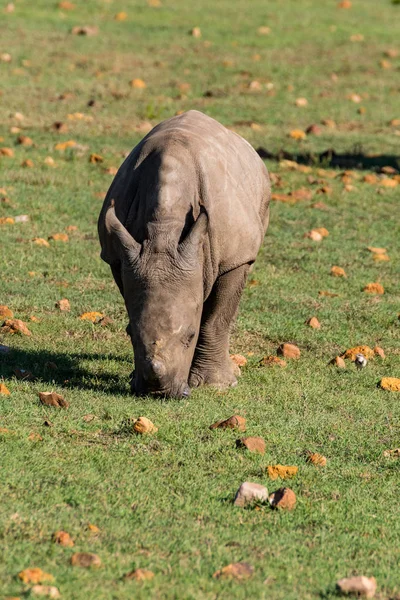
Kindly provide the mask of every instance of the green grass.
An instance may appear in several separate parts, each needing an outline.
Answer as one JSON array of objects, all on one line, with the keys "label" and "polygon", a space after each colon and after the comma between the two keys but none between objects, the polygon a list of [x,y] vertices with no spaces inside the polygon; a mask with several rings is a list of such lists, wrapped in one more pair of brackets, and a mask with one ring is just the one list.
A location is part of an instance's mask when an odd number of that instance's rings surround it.
[{"label": "green grass", "polygon": [[[356,147],[378,165],[399,160],[399,132],[388,121],[399,117],[398,86],[400,58],[386,58],[383,53],[397,44],[399,8],[388,1],[354,0],[351,10],[338,9],[335,1],[317,3],[310,0],[189,2],[163,0],[159,9],[134,0],[78,2],[74,11],[59,11],[56,2],[17,0],[14,13],[2,13],[0,54],[11,53],[11,62],[0,62],[0,146],[14,149],[14,158],[0,156],[0,198],[0,217],[28,214],[31,222],[0,226],[2,268],[0,298],[33,332],[29,339],[0,333],[0,343],[11,346],[10,354],[0,355],[0,374],[12,395],[0,397],[0,426],[12,432],[0,435],[0,536],[3,554],[0,570],[2,596],[20,596],[28,589],[16,577],[20,570],[35,565],[52,574],[64,600],[266,598],[277,600],[335,598],[335,580],[355,573],[376,576],[380,600],[400,598],[400,526],[398,516],[399,461],[383,457],[383,450],[400,446],[400,396],[377,388],[381,376],[400,376],[398,189],[364,183],[362,170],[354,170],[353,191],[346,191],[337,171],[303,173],[269,160],[269,169],[282,178],[277,194],[308,187],[314,199],[292,205],[273,202],[270,228],[252,276],[259,284],[246,287],[232,341],[232,351],[250,355],[237,388],[221,393],[211,389],[196,390],[187,402],[135,398],[127,394],[133,355],[125,332],[126,312],[107,265],[100,261],[95,221],[112,177],[105,169],[119,166],[124,156],[143,136],[136,128],[145,120],[153,124],[183,109],[198,108],[236,130],[257,147],[303,155],[333,148],[340,153],[352,153]],[[299,501],[293,513],[235,509],[231,502],[240,483],[247,480],[266,484],[271,492],[286,483],[267,481],[266,465],[279,463],[299,466],[298,476],[289,482]],[[234,431],[209,431],[210,423],[237,413],[247,417],[248,434],[265,437],[267,450],[263,457],[236,450]],[[360,373],[350,363],[345,371],[326,366],[331,358],[358,343],[384,347],[387,359],[374,358]],[[283,369],[260,369],[257,362],[287,340],[299,345],[302,358]],[[243,560],[254,566],[254,577],[243,583],[213,579],[213,573],[227,564]],[[138,438],[126,431],[127,418],[147,415],[160,429],[153,437]],[[338,126],[297,142],[288,137],[288,131],[333,118]],[[77,569],[69,564],[73,551],[97,552],[104,564],[100,570]],[[71,403],[67,411],[40,406],[37,392],[55,389]],[[31,239],[61,232],[69,225],[77,225],[68,243],[50,242],[50,248],[37,247]],[[96,309],[114,319],[106,329],[78,319],[80,313]],[[122,576],[136,566],[153,570],[155,578],[143,584],[124,581]],[[329,461],[323,470],[304,463],[306,449],[321,452]],[[73,550],[54,545],[51,535],[62,528],[76,540]],[[318,244],[302,237],[313,227],[327,227],[331,235]],[[97,25],[100,33],[92,38],[69,34],[74,25]],[[391,260],[375,264],[366,246],[386,246]],[[382,282],[386,294],[376,297],[361,292],[367,282]],[[23,383],[12,374],[16,367],[31,370],[36,380]],[[80,146],[62,153],[54,149],[56,142],[74,139]],[[53,305],[62,297],[70,299],[71,313],[60,313]],[[347,279],[332,278],[329,271],[334,264],[346,269]],[[35,144],[28,149],[15,143],[19,134],[30,136]],[[323,326],[315,332],[303,323],[315,314]],[[69,131],[61,134],[51,129],[55,120],[67,123]],[[360,93],[365,115],[346,96]],[[79,111],[94,118],[73,122],[66,116]],[[142,77],[146,90],[131,89],[128,81]],[[89,164],[91,151],[103,155],[103,164]],[[195,25],[202,29],[201,40],[187,34]],[[123,22],[114,21],[114,15],[123,9],[129,17]],[[259,26],[270,25],[271,33],[264,37],[256,32]],[[258,93],[247,88],[256,79],[264,85]],[[332,188],[331,195],[317,194],[324,182]],[[295,107],[297,97],[307,97],[308,107]],[[87,531],[89,522],[101,528],[97,536]],[[39,443],[27,439],[32,431],[43,436]],[[350,42],[351,34],[363,33],[363,42]],[[320,289],[337,293],[336,297],[319,297]],[[381,69],[380,60],[390,60],[392,69]],[[55,168],[43,163],[46,156],[54,157]],[[311,207],[317,201],[325,203],[326,211]],[[181,93],[180,83],[190,83],[190,90]],[[29,157],[34,168],[20,166]],[[96,417],[88,423],[82,418],[89,413]]]}]

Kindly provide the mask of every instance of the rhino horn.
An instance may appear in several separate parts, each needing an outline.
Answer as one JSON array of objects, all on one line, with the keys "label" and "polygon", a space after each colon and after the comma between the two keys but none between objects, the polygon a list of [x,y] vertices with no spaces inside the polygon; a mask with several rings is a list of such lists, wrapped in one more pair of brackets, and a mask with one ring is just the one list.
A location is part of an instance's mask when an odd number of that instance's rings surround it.
[{"label": "rhino horn", "polygon": [[114,200],[112,200],[110,206],[107,210],[105,218],[105,225],[108,233],[117,237],[123,250],[131,260],[136,260],[139,255],[141,248],[141,246],[131,235],[116,216],[114,204]]},{"label": "rhino horn", "polygon": [[199,249],[207,229],[208,223],[208,216],[206,212],[202,211],[186,237],[181,243],[179,247],[179,253],[184,261],[190,264],[196,263]]}]

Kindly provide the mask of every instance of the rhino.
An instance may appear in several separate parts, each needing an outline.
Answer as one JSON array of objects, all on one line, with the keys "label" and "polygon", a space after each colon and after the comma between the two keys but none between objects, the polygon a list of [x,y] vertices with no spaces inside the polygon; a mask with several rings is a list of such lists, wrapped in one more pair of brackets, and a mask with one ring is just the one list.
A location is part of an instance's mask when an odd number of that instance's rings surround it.
[{"label": "rhino", "polygon": [[189,396],[190,390],[204,384],[223,387],[236,385],[235,367],[229,355],[229,339],[248,272],[255,260],[267,229],[269,218],[270,182],[266,167],[251,145],[241,137],[212,118],[196,110],[191,110],[160,123],[133,149],[119,169],[108,191],[99,217],[98,228],[102,259],[110,265],[113,277],[124,299],[129,319],[127,331],[131,338],[134,354],[134,368],[131,384],[132,393],[137,395],[156,394],[180,399]]}]

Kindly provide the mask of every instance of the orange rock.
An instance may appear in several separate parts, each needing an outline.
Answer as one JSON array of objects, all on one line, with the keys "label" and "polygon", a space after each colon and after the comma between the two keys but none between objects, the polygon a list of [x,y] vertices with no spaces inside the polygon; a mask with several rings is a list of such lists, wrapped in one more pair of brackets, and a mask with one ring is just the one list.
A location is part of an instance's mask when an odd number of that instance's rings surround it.
[{"label": "orange rock", "polygon": [[367,293],[380,295],[384,294],[384,287],[379,283],[369,283],[364,287],[363,291]]},{"label": "orange rock", "polygon": [[230,355],[231,360],[239,367],[244,367],[247,363],[247,359],[243,356],[239,354],[233,354],[235,355]]},{"label": "orange rock", "polygon": [[336,266],[332,266],[331,270],[331,274],[336,277],[342,277],[346,278],[347,276],[345,271],[343,268]]},{"label": "orange rock", "polygon": [[371,253],[378,254],[382,254],[387,252],[386,248],[374,247],[367,247],[367,248]]},{"label": "orange rock", "polygon": [[32,146],[33,144],[33,143],[32,139],[26,136],[25,136],[22,135],[17,138],[17,143],[24,146]]},{"label": "orange rock", "polygon": [[67,140],[69,141],[57,143],[55,146],[55,149],[61,151],[63,151],[67,149],[68,148],[72,148],[76,146],[78,144],[73,140]]},{"label": "orange rock", "polygon": [[236,445],[239,449],[244,447],[247,448],[250,452],[254,453],[265,454],[265,442],[262,438],[258,437],[245,437],[247,438],[242,438],[236,441]]},{"label": "orange rock", "polygon": [[350,9],[352,5],[351,1],[349,0],[343,0],[339,2],[337,6],[342,9]]},{"label": "orange rock", "polygon": [[89,523],[87,527],[87,528],[92,534],[96,534],[100,533],[100,528],[93,524]]},{"label": "orange rock", "polygon": [[114,17],[115,20],[118,21],[124,21],[126,20],[128,16],[126,12],[122,11],[120,12],[118,12]]},{"label": "orange rock", "polygon": [[61,312],[70,311],[70,303],[68,299],[64,298],[56,302],[55,307],[59,309]]},{"label": "orange rock", "polygon": [[385,253],[380,253],[382,254],[373,254],[373,258],[374,262],[377,262],[390,261],[390,260],[389,256]]},{"label": "orange rock", "polygon": [[368,359],[372,359],[374,356],[374,352],[369,346],[365,345],[359,345],[361,346],[354,347],[346,350],[344,354],[342,355],[344,359],[349,359],[354,362],[357,354],[362,354]]},{"label": "orange rock", "polygon": [[18,319],[6,319],[3,323],[1,330],[4,333],[9,333],[13,334],[17,333],[28,336],[31,336],[31,332],[27,327],[24,322]]},{"label": "orange rock", "polygon": [[0,382],[0,395],[9,396],[10,394],[10,392],[4,383]]},{"label": "orange rock", "polygon": [[3,147],[4,148],[0,148],[0,155],[8,157],[12,157],[14,156],[14,152],[11,148]]},{"label": "orange rock", "polygon": [[41,583],[44,581],[53,581],[54,577],[50,574],[44,572],[39,568],[28,568],[18,573],[19,579],[26,584],[36,584]]},{"label": "orange rock", "polygon": [[372,174],[367,174],[363,177],[363,181],[366,183],[373,185],[378,183],[379,181],[378,175],[370,173]]},{"label": "orange rock", "polygon": [[54,392],[39,392],[39,398],[42,404],[59,408],[69,408],[69,403],[61,395]]},{"label": "orange rock", "polygon": [[306,324],[310,326],[311,328],[316,329],[320,329],[321,327],[321,325],[319,321],[316,317],[312,317],[306,321]]},{"label": "orange rock", "polygon": [[124,576],[124,579],[131,580],[141,581],[145,581],[153,579],[154,575],[152,571],[145,569],[138,568],[128,573]]},{"label": "orange rock", "polygon": [[391,188],[397,187],[398,183],[398,182],[396,179],[392,178],[385,178],[380,181],[380,185],[384,187]]},{"label": "orange rock", "polygon": [[289,132],[289,137],[296,140],[304,140],[307,136],[305,132],[305,131],[298,129],[294,129]]},{"label": "orange rock", "polygon": [[289,488],[283,488],[279,489],[270,495],[269,500],[271,507],[291,511],[289,510],[293,510],[296,504],[296,496],[294,492]]},{"label": "orange rock", "polygon": [[133,427],[134,432],[135,432],[139,434],[146,434],[155,433],[159,430],[158,429],[148,418],[144,417],[140,417],[134,422]]},{"label": "orange rock", "polygon": [[73,10],[75,9],[75,5],[69,1],[67,0],[62,0],[58,5],[59,8],[63,10]]},{"label": "orange rock", "polygon": [[318,242],[322,241],[323,237],[319,232],[315,230],[311,230],[311,231],[304,234],[304,237],[312,240]]},{"label": "orange rock", "polygon": [[268,357],[264,357],[259,363],[259,366],[272,366],[276,365],[285,368],[287,365],[286,361],[278,357],[274,356],[266,356]]},{"label": "orange rock", "polygon": [[53,534],[53,541],[58,544],[65,547],[73,547],[74,543],[70,535],[66,532],[61,530]]},{"label": "orange rock", "polygon": [[50,245],[48,241],[43,238],[34,238],[33,241],[36,244],[40,246],[49,247]]},{"label": "orange rock", "polygon": [[303,97],[300,97],[296,99],[295,104],[298,107],[305,107],[308,105],[308,101],[307,99]]},{"label": "orange rock", "polygon": [[314,464],[314,465],[323,467],[327,465],[327,461],[326,457],[318,453],[307,452],[307,456],[306,458],[307,462]]},{"label": "orange rock", "polygon": [[130,81],[130,85],[132,88],[139,89],[143,89],[147,87],[145,82],[141,79],[140,78],[136,78]]},{"label": "orange rock", "polygon": [[201,34],[201,29],[198,27],[194,27],[190,32],[193,37],[197,38],[201,38],[202,32]]},{"label": "orange rock", "polygon": [[218,421],[210,426],[210,429],[222,428],[231,429],[235,429],[243,432],[246,431],[246,419],[238,415],[234,415],[229,418],[225,420]]},{"label": "orange rock", "polygon": [[0,305],[0,317],[7,318],[13,318],[14,315],[12,311],[5,305]]},{"label": "orange rock", "polygon": [[299,359],[300,357],[300,350],[296,345],[288,343],[285,343],[280,345],[277,351],[278,354],[284,356],[284,358],[291,359]]},{"label": "orange rock", "polygon": [[217,571],[213,574],[213,578],[220,579],[234,579],[240,581],[248,579],[252,576],[254,572],[254,568],[250,564],[243,562],[236,563],[230,564]]},{"label": "orange rock", "polygon": [[104,317],[103,313],[98,312],[94,311],[92,312],[88,312],[84,313],[79,317],[81,320],[85,320],[90,321],[93,323],[95,323]]},{"label": "orange rock", "polygon": [[275,480],[278,478],[285,479],[290,478],[296,475],[298,471],[298,467],[296,466],[272,465],[267,467],[268,475],[270,479]]},{"label": "orange rock", "polygon": [[57,241],[67,242],[69,241],[69,237],[68,234],[64,233],[57,233],[50,235],[48,239],[50,240]]},{"label": "orange rock", "polygon": [[379,346],[375,346],[374,349],[374,353],[379,356],[383,359],[385,358],[385,354],[384,350],[380,347]]},{"label": "orange rock", "polygon": [[11,217],[1,217],[0,220],[0,225],[7,224],[14,224],[15,222],[15,220]]},{"label": "orange rock", "polygon": [[346,366],[345,362],[343,358],[339,356],[337,356],[329,363],[339,368],[346,368]]},{"label": "orange rock", "polygon": [[392,377],[385,377],[381,379],[380,383],[380,387],[385,390],[389,391],[398,392],[400,391],[400,378]]}]

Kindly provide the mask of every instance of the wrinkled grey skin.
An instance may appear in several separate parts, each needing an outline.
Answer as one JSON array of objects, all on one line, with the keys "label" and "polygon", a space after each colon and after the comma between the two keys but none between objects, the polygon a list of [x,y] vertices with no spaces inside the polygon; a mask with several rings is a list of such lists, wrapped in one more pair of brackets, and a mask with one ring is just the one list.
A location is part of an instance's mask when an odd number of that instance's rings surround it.
[{"label": "wrinkled grey skin", "polygon": [[102,248],[101,256],[111,267],[114,278],[124,299],[129,317],[128,331],[134,348],[135,368],[131,391],[136,394],[157,393],[172,397],[187,397],[191,387],[208,384],[224,387],[236,384],[232,361],[229,357],[229,332],[235,318],[248,271],[260,248],[268,224],[270,189],[268,173],[261,159],[246,141],[211,118],[197,111],[190,111],[160,123],[137,145],[121,166],[107,194],[98,222],[99,236]]}]

